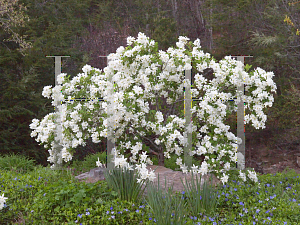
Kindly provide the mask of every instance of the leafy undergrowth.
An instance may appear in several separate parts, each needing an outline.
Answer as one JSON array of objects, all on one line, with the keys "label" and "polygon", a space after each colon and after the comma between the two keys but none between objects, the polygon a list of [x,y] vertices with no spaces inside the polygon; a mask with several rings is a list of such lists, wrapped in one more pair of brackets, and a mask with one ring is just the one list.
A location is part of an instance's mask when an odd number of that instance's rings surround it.
[{"label": "leafy undergrowth", "polygon": [[[104,180],[93,183],[79,182],[73,178],[76,175],[95,167],[90,161],[94,163],[98,158],[103,162],[98,154],[88,158],[82,163],[74,162],[70,167],[70,171],[52,171],[49,167],[33,166],[30,170],[16,171],[21,168],[14,160],[14,169],[0,168],[0,194],[7,198],[5,206],[1,211],[0,224],[15,224],[16,220],[29,224],[154,224],[159,224],[149,206],[142,197],[138,202],[121,201],[117,192],[113,191]],[[299,175],[291,171],[287,173],[270,174],[258,176],[261,187],[248,184],[241,184],[232,180],[228,184],[215,189],[218,204],[216,210],[210,214],[203,211],[197,215],[192,215],[190,210],[185,217],[186,224],[299,224],[300,218],[299,189]],[[172,198],[184,199],[188,203],[187,193],[180,193],[172,196]],[[174,216],[175,211],[170,217]]]}]

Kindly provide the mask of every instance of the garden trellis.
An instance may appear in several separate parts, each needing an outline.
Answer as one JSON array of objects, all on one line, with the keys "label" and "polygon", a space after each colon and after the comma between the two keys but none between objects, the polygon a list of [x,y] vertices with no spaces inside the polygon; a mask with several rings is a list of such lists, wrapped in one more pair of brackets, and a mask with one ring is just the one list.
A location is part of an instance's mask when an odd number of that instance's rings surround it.
[{"label": "garden trellis", "polygon": [[[241,138],[242,139],[242,143],[238,146],[237,152],[241,153],[244,156],[239,159],[240,161],[236,164],[236,168],[241,169],[241,170],[245,169],[245,122],[244,124],[245,118],[244,120],[245,114],[244,104],[245,98],[244,101],[240,101],[237,105],[237,137]],[[185,107],[184,112],[186,120],[186,125],[185,123],[186,130],[187,129],[189,125],[187,121],[191,121],[191,110],[192,100],[195,101],[201,101],[201,99],[192,98],[191,93],[191,86],[185,84],[185,88],[184,97],[185,102],[184,107]],[[189,168],[187,169],[190,170],[192,165],[192,158],[189,154],[190,151],[192,151],[192,133],[188,133],[188,144],[189,145],[185,146],[184,153],[184,161],[185,165]],[[191,71],[186,69],[185,74],[185,79],[189,80],[190,85],[191,83]],[[232,57],[236,57],[238,61],[241,61],[244,66],[244,61],[245,57],[254,57],[252,56],[230,56]],[[244,91],[244,84],[240,86],[239,86],[237,90],[239,92],[241,92],[245,94]],[[235,101],[233,100],[228,100],[231,101]]]},{"label": "garden trellis", "polygon": [[[56,120],[57,125],[56,125],[54,145],[54,165],[53,169],[59,170],[62,169],[62,147],[63,149],[62,140],[62,129],[60,116],[58,116]],[[114,126],[114,117],[111,118],[113,119],[108,121],[108,127],[107,150],[107,155],[106,166],[109,170],[113,169],[114,166],[112,160],[113,159],[112,150],[114,147],[114,143],[115,143],[112,129]],[[55,57],[55,86],[59,85],[58,84],[58,77],[61,73],[61,57],[71,57],[69,56],[45,56],[48,57]],[[61,115],[61,106],[58,105],[61,104],[63,99],[55,99],[54,102],[56,115]],[[108,107],[108,113],[109,115],[113,114],[114,106],[114,101],[109,101],[110,106],[112,107]],[[87,101],[87,99],[83,98],[79,98],[81,99],[73,99],[69,101]],[[113,88],[109,88],[110,92],[108,93],[112,96],[114,91]],[[113,77],[109,77],[108,80],[110,83]],[[98,97],[98,101],[104,101],[103,99],[99,98]],[[108,57],[106,56],[98,56],[101,57]],[[88,99],[93,101],[95,99]],[[112,99],[110,96],[108,99]],[[68,99],[64,100],[68,101]],[[108,59],[107,64],[109,61]]]},{"label": "garden trellis", "polygon": [[[245,131],[244,118],[245,114],[244,105],[244,101],[241,101],[237,106],[237,137],[241,138],[242,142],[238,147],[237,151],[241,153],[244,157],[238,159],[240,160],[236,167],[242,170],[246,167],[242,166],[245,165]],[[185,79],[189,80],[189,86],[185,82],[184,101],[184,114],[186,119],[185,128],[188,132],[191,119],[191,109],[192,101],[200,101],[201,99],[192,98],[191,93],[191,70],[185,70]],[[60,117],[59,115],[56,120],[57,126],[56,124],[54,147],[54,169],[62,169],[62,129]],[[106,166],[109,170],[113,169],[114,167],[112,160],[114,156],[112,153],[112,149],[115,147],[114,126],[114,117],[112,116],[108,123],[107,151]],[[191,169],[192,163],[192,156],[190,156],[189,152],[192,151],[192,133],[188,133],[187,137],[188,143],[184,148],[184,162],[188,169]],[[109,83],[108,102],[111,107],[108,107],[108,115],[114,115],[114,100],[113,102],[114,87],[112,83],[112,77],[108,78]],[[71,57],[69,56],[45,56],[48,57],[55,57],[55,85],[59,85],[57,81],[58,77],[61,73],[61,57]],[[59,107],[59,103],[62,104],[62,99],[55,99],[54,101],[55,107],[55,112],[58,116],[61,111],[61,104]],[[253,57],[251,56],[230,56],[233,57],[237,57],[237,60],[242,62],[244,64],[245,57]],[[69,101],[88,101],[84,97],[79,99],[73,99]],[[236,89],[240,92],[244,92],[244,84]],[[98,101],[104,101],[104,100],[98,97]],[[98,56],[101,57],[108,57],[106,56]],[[95,99],[88,99],[93,101]],[[228,101],[234,101],[233,99]]]},{"label": "garden trellis", "polygon": [[[58,169],[56,170],[62,169],[61,161],[62,159],[62,147],[63,149],[61,142],[62,144],[62,129],[60,117],[57,117],[56,120],[55,132],[54,145],[54,162],[55,162],[53,170],[54,169]],[[71,57],[69,56],[45,56],[48,57],[55,57],[55,86],[59,85],[58,84],[58,77],[60,73],[61,75],[61,58],[64,57]],[[62,100],[60,99],[54,99],[55,111],[56,115],[59,115],[60,109],[61,106],[59,106]]]}]

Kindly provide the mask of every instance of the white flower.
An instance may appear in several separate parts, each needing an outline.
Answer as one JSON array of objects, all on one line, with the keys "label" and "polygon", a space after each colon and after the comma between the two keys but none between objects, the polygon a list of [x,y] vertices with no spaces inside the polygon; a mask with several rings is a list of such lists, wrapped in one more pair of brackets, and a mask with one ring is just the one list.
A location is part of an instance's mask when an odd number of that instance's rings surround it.
[{"label": "white flower", "polygon": [[181,158],[177,158],[176,160],[176,164],[179,165],[183,164],[182,163],[182,159]]},{"label": "white flower", "polygon": [[42,95],[45,97],[50,98],[51,93],[52,95],[52,90],[51,89],[52,85],[48,86],[45,86],[43,89]]},{"label": "white flower", "polygon": [[179,36],[179,42],[186,43],[188,43],[186,42],[191,39],[188,38],[183,36]]},{"label": "white flower", "polygon": [[176,42],[176,46],[181,49],[185,48],[184,47],[184,43],[180,42]]},{"label": "white flower", "polygon": [[89,65],[85,65],[82,69],[82,70],[85,74],[91,71],[92,69],[93,68]]},{"label": "white flower", "polygon": [[127,38],[127,45],[132,45],[132,44],[135,40],[135,38],[130,36],[130,37]]},{"label": "white flower", "polygon": [[148,37],[146,37],[144,33],[139,32],[137,42],[138,43],[145,45],[146,44],[150,41],[148,41]]},{"label": "white flower", "polygon": [[[123,53],[125,50],[126,49],[122,46],[120,46],[116,51],[116,52],[118,55]],[[127,38],[127,42],[128,44],[128,40]]]},{"label": "white flower", "polygon": [[68,74],[64,73],[60,73],[62,74],[59,74],[57,78],[57,82],[58,84],[62,84],[65,78],[64,77]]},{"label": "white flower", "polygon": [[6,196],[5,198],[3,193],[1,197],[0,195],[0,211],[4,206],[5,201],[6,203],[6,199],[8,199]]},{"label": "white flower", "polygon": [[200,43],[200,39],[196,39],[194,42],[194,44],[197,48],[201,48]]},{"label": "white flower", "polygon": [[257,179],[256,172],[254,171],[248,171],[249,175],[248,173],[248,177],[252,180],[256,182],[258,182],[258,177]]},{"label": "white flower", "polygon": [[225,182],[226,184],[228,180],[228,175],[223,174],[223,178],[222,176],[221,180],[224,186]]},{"label": "white flower", "polygon": [[96,161],[96,166],[99,167],[105,167],[105,165],[103,164],[101,164],[100,160],[99,162],[99,158],[98,156],[98,161]]},{"label": "white flower", "polygon": [[142,155],[140,155],[141,161],[142,162],[146,162],[147,157],[146,152],[142,152]]},{"label": "white flower", "polygon": [[228,162],[226,162],[224,166],[224,169],[227,171],[229,171],[230,167],[230,163]]},{"label": "white flower", "polygon": [[241,169],[239,172],[239,177],[242,179],[244,180],[242,181],[246,181],[246,177],[244,173],[241,172]]}]

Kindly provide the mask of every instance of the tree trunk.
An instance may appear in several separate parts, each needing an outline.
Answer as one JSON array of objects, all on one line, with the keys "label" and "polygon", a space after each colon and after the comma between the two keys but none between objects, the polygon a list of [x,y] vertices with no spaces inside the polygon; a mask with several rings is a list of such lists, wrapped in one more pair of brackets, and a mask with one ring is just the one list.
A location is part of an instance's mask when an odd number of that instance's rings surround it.
[{"label": "tree trunk", "polygon": [[161,146],[158,156],[158,165],[160,166],[164,166],[164,152]]}]

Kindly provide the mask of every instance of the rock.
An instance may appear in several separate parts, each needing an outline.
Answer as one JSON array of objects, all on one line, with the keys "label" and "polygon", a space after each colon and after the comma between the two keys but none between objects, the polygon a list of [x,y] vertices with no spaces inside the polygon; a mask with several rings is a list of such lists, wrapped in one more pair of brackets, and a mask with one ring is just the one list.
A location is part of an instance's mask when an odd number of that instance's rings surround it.
[{"label": "rock", "polygon": [[97,167],[92,169],[88,172],[86,172],[77,176],[74,177],[80,181],[84,180],[89,181],[94,180],[92,181],[96,182],[100,180],[105,180],[104,171],[107,169],[105,168]]},{"label": "rock", "polygon": [[89,177],[89,172],[84,173],[76,176],[74,177],[79,180],[80,181],[81,181]]},{"label": "rock", "polygon": [[99,167],[97,168],[91,169],[89,172],[89,177],[96,178],[100,180],[105,180],[104,171],[105,173],[106,168],[103,168]]}]

